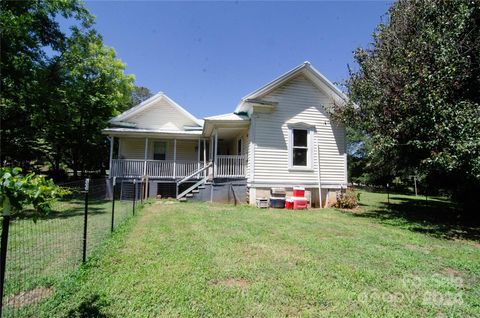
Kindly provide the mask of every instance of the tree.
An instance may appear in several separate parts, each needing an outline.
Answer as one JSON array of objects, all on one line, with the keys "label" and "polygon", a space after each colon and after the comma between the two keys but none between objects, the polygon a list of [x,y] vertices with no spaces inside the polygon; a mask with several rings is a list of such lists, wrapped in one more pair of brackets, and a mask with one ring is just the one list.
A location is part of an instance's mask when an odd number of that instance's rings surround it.
[{"label": "tree", "polygon": [[[104,169],[108,151],[106,140],[100,131],[107,126],[108,119],[128,107],[133,86],[133,76],[124,74],[125,66],[117,57],[114,50],[104,45],[101,36],[92,28],[93,18],[79,1],[71,0],[63,1],[44,0],[38,1],[1,2],[2,10],[0,17],[6,36],[2,37],[2,52],[4,41],[7,47],[2,62],[2,88],[6,88],[2,95],[2,164],[5,160],[12,165],[16,163],[28,168],[29,164],[38,159],[46,159],[57,173],[63,163],[72,168],[73,172]],[[62,32],[55,18],[59,14],[74,20],[68,36]],[[51,51],[47,55],[45,47],[49,47]],[[24,46],[10,43],[26,43]]]},{"label": "tree", "polygon": [[448,189],[458,199],[466,200],[480,190],[480,16],[480,3],[475,1],[406,1],[402,0],[393,4],[388,13],[387,21],[379,25],[368,48],[355,50],[354,57],[359,69],[351,70],[346,86],[352,102],[346,107],[335,107],[337,114],[332,115],[365,135],[371,146],[368,155],[370,162],[392,171],[393,175],[421,174],[430,185]]},{"label": "tree", "polygon": [[129,107],[133,107],[148,99],[149,98],[154,95],[150,91],[147,87],[139,86],[135,86],[132,92],[131,99],[131,106]]},{"label": "tree", "polygon": [[11,163],[18,162],[25,166],[29,161],[38,156],[39,152],[36,146],[36,131],[32,123],[39,106],[39,101],[42,100],[43,86],[46,82],[40,80],[40,73],[49,60],[46,52],[46,48],[56,51],[62,50],[67,38],[54,18],[59,14],[65,18],[73,18],[82,26],[86,28],[91,26],[93,18],[79,1],[71,0],[60,1],[52,0],[37,1],[33,0],[20,1],[0,1],[0,20],[2,57],[0,61],[1,74],[0,79],[0,102],[1,144],[0,163],[7,159]]},{"label": "tree", "polygon": [[105,141],[105,137],[101,134],[101,130],[107,126],[108,120],[129,104],[134,80],[133,76],[124,74],[125,65],[116,58],[115,51],[111,48],[104,46],[101,38],[94,30],[84,35],[76,30],[69,40],[66,51],[62,57],[61,65],[65,72],[65,84],[63,89],[68,97],[66,107],[70,112],[69,119],[73,125],[67,128],[68,141],[71,164],[75,172],[79,167],[82,172],[87,169],[101,168],[108,157],[108,146]]}]

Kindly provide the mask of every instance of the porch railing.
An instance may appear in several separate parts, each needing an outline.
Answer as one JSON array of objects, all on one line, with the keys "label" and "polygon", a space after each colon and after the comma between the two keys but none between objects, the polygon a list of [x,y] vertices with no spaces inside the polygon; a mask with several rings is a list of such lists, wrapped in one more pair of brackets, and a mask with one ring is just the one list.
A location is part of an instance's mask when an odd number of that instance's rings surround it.
[{"label": "porch railing", "polygon": [[[112,159],[111,177],[137,178],[146,175],[152,178],[183,178],[190,175],[196,171],[204,167],[203,162],[183,160],[152,160],[130,159]],[[218,155],[216,160],[215,177],[224,178],[241,178],[245,177],[246,169],[246,155]]]},{"label": "porch railing", "polygon": [[203,166],[203,162],[180,160],[175,161],[171,160],[156,160],[124,159],[112,159],[112,170],[111,177],[120,177],[131,178],[140,177],[146,175],[155,178],[179,178],[187,176],[194,172]]},{"label": "porch railing", "polygon": [[133,178],[145,175],[144,174],[145,160],[139,160],[131,159],[127,160],[121,159],[113,159],[112,162],[111,173],[111,177],[118,177]]},{"label": "porch railing", "polygon": [[246,167],[246,155],[218,155],[217,158],[215,172],[215,176],[220,178],[225,177],[231,177],[238,178],[245,177]]}]

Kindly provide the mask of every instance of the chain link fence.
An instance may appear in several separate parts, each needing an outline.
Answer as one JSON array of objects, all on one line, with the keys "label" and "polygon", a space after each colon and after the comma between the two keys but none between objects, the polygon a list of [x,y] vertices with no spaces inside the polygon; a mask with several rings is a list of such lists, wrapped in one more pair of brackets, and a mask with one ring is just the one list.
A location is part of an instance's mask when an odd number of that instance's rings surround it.
[{"label": "chain link fence", "polygon": [[54,204],[50,213],[46,216],[34,218],[35,214],[30,210],[22,211],[11,216],[3,216],[2,229],[0,279],[2,295],[0,313],[0,317],[34,317],[39,304],[49,298],[66,278],[91,256],[94,252],[117,227],[134,214],[139,204],[143,202],[143,193],[144,183],[140,181],[135,182],[131,180],[119,183],[111,179],[87,179],[65,183],[59,185],[68,188],[71,193]]}]

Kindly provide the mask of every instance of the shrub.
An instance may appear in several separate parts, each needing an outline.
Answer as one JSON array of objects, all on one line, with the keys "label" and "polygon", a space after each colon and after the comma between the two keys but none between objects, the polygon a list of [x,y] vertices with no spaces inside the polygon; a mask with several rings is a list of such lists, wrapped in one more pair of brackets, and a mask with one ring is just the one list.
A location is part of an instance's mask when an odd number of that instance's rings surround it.
[{"label": "shrub", "polygon": [[342,191],[337,194],[337,201],[334,206],[334,207],[338,208],[347,209],[352,209],[357,207],[360,197],[360,193],[356,193],[353,189],[348,189],[344,192]]},{"label": "shrub", "polygon": [[48,180],[43,176],[36,175],[32,172],[25,175],[21,174],[22,169],[18,168],[1,167],[0,170],[0,214],[4,213],[17,212],[21,211],[25,206],[32,205],[36,212],[40,214],[45,214],[49,212],[52,202],[57,198],[69,193],[69,191],[55,185],[52,180]]}]

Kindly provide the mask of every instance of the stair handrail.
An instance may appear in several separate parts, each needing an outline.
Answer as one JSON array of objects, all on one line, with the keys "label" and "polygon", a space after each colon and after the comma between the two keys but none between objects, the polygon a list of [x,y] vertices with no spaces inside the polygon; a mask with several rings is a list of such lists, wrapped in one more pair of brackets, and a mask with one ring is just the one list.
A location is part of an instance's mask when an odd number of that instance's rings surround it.
[{"label": "stair handrail", "polygon": [[202,172],[207,169],[214,164],[212,163],[214,162],[209,162],[207,165],[200,169],[194,172],[188,176],[184,177],[184,178],[177,182],[177,186],[187,181],[194,176],[201,173]]},{"label": "stair handrail", "polygon": [[206,183],[206,182],[208,178],[206,177],[205,177],[184,191],[180,194],[177,195],[177,200],[182,198],[183,197],[187,194],[189,193],[194,189],[202,184]]}]

